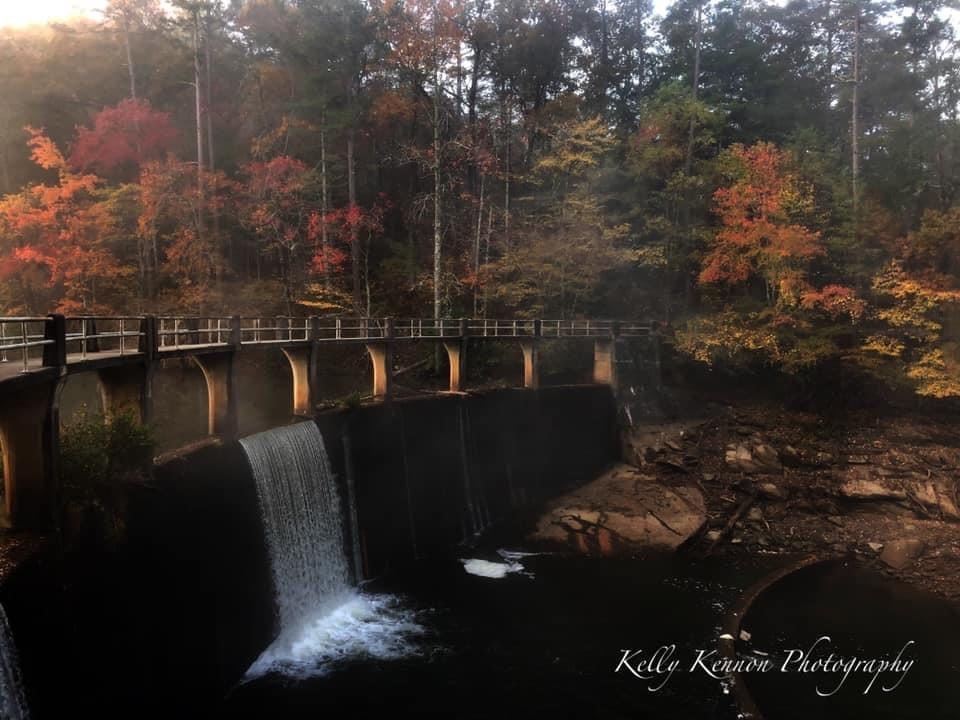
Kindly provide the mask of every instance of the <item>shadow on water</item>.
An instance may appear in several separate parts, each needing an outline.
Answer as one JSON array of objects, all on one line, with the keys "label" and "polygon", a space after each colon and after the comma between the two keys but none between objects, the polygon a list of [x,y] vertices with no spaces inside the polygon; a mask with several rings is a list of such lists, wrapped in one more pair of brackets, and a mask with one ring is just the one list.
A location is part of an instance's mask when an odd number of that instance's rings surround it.
[{"label": "shadow on water", "polygon": [[[844,681],[845,670],[801,672],[796,652],[788,672],[748,673],[743,678],[757,705],[767,720],[874,718],[930,720],[956,718],[960,707],[960,658],[956,652],[960,637],[960,611],[951,603],[874,572],[851,561],[838,561],[799,570],[773,585],[758,598],[744,619],[743,626],[750,634],[750,647],[768,652],[781,669],[790,650],[803,650],[811,659],[826,658],[832,653],[847,660],[894,659],[903,648],[902,659],[916,662],[906,673],[889,671],[881,674],[866,693],[874,673],[854,669]],[[822,636],[830,637],[810,653],[811,646]]]}]

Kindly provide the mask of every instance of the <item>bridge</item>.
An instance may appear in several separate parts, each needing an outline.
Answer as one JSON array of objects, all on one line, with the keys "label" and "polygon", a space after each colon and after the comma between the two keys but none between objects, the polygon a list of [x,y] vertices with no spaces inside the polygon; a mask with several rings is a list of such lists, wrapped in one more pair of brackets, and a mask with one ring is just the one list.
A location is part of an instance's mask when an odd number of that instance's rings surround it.
[{"label": "bridge", "polygon": [[523,360],[523,387],[539,387],[539,343],[574,337],[594,342],[593,382],[616,386],[616,339],[652,336],[656,330],[652,323],[624,320],[476,319],[452,318],[406,319],[355,317],[125,316],[68,316],[53,314],[43,317],[0,317],[0,444],[3,450],[6,514],[13,528],[48,527],[55,514],[59,434],[59,396],[67,375],[90,371],[96,373],[106,418],[130,409],[142,423],[151,420],[153,375],[162,359],[189,358],[201,369],[207,388],[209,435],[230,439],[237,437],[238,423],[235,359],[240,350],[278,348],[288,360],[293,382],[291,409],[293,415],[311,415],[319,400],[318,356],[324,346],[357,344],[365,347],[371,361],[373,397],[387,402],[393,394],[393,352],[398,343],[431,342],[443,344],[449,363],[449,391],[463,391],[467,344],[479,342],[511,342],[519,344]]}]

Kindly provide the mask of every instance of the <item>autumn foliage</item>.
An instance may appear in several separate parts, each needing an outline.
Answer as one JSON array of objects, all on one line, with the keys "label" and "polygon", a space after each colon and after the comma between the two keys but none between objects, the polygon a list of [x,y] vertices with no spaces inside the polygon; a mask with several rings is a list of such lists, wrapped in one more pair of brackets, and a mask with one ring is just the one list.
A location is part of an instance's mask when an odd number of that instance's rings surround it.
[{"label": "autumn foliage", "polygon": [[77,171],[94,172],[107,177],[117,173],[135,173],[146,161],[162,159],[174,146],[179,135],[168,113],[153,110],[147,101],[127,99],[113,107],[105,108],[95,116],[92,127],[80,127],[69,157],[70,165]]}]

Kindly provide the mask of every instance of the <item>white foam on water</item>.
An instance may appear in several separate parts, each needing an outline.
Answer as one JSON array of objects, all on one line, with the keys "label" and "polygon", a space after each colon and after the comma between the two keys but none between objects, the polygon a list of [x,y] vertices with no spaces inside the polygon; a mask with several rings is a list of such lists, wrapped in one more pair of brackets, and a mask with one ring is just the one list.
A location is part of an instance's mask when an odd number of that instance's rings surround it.
[{"label": "white foam on water", "polygon": [[247,672],[247,680],[272,672],[299,678],[322,676],[334,670],[338,663],[348,660],[394,660],[420,654],[416,639],[425,633],[424,627],[418,622],[414,613],[404,607],[395,596],[353,593],[341,604],[331,611],[308,618],[299,631],[283,634],[261,654]]},{"label": "white foam on water", "polygon": [[524,573],[524,568],[519,562],[496,562],[475,558],[472,559],[460,559],[466,572],[476,576],[494,579],[501,579],[512,573]]}]

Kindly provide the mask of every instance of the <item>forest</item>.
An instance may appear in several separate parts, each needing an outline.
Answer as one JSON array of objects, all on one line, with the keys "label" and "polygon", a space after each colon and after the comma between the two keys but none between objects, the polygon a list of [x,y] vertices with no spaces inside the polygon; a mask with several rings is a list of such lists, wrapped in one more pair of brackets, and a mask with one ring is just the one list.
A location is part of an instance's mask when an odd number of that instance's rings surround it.
[{"label": "forest", "polygon": [[954,0],[681,0],[664,6],[644,0],[111,0],[99,16],[31,28],[0,28],[0,312],[7,315],[123,313],[292,314],[436,317],[619,317],[657,321],[680,353],[707,365],[764,366],[798,376],[825,367],[853,369],[888,385],[938,399],[960,394],[960,76]]}]

